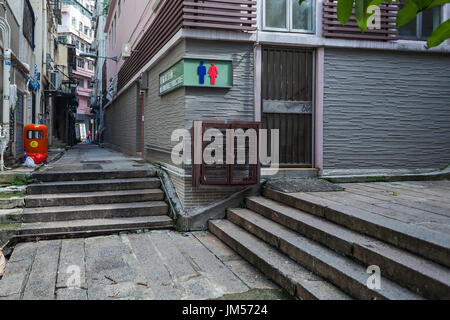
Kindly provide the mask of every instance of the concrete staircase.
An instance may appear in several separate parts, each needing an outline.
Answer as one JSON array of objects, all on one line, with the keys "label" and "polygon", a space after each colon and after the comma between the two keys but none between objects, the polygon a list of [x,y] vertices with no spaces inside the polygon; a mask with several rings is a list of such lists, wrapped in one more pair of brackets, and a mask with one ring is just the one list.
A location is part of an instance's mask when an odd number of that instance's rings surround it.
[{"label": "concrete staircase", "polygon": [[[450,280],[448,243],[445,249],[437,240],[427,238],[422,235],[415,237],[407,230],[399,230],[394,226],[384,225],[379,221],[372,221],[335,207],[332,214],[327,214],[326,206],[270,189],[264,189],[264,196],[246,198],[246,208],[228,209],[227,220],[214,220],[209,222],[209,230],[291,294],[303,299],[439,299],[450,299]],[[381,271],[381,289],[369,288],[367,266],[377,265]],[[400,239],[401,243],[393,239]]]},{"label": "concrete staircase", "polygon": [[36,237],[43,238],[80,236],[115,233],[122,231],[128,231],[144,229],[152,229],[173,228],[173,221],[168,215],[169,210],[168,205],[164,201],[165,195],[161,189],[161,182],[154,172],[143,170],[126,170],[122,171],[89,171],[67,172],[39,172],[32,176],[41,182],[28,186],[20,233],[20,238],[31,238]]}]

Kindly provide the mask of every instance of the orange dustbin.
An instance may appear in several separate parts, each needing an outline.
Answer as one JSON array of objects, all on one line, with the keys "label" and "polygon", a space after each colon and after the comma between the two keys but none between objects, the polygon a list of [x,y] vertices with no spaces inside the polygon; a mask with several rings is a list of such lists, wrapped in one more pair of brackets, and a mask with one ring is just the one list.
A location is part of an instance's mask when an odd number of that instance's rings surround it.
[{"label": "orange dustbin", "polygon": [[26,152],[28,156],[33,157],[38,154],[42,156],[47,160],[48,154],[48,130],[47,126],[43,125],[29,124],[24,127],[24,147]]}]

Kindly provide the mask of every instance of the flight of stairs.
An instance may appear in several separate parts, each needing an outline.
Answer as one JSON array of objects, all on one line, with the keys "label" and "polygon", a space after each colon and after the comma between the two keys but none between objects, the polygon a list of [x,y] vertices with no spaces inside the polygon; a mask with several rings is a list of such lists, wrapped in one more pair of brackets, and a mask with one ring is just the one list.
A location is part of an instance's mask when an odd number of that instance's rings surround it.
[{"label": "flight of stairs", "polygon": [[20,237],[24,238],[43,237],[55,237],[62,236],[66,237],[116,233],[122,231],[127,231],[147,229],[164,229],[173,227],[173,221],[168,215],[169,209],[167,204],[164,200],[165,195],[161,189],[161,182],[154,172],[143,170],[129,170],[125,171],[110,171],[48,172],[36,173],[32,176],[41,182],[28,186],[20,233]]},{"label": "flight of stairs", "polygon": [[[228,209],[227,220],[213,220],[209,222],[209,230],[257,268],[292,295],[304,299],[399,299],[403,300],[428,298],[433,299],[450,299],[450,272],[448,266],[448,251],[440,255],[437,247],[433,248],[432,240],[409,238],[387,227],[383,228],[374,223],[346,213],[335,211],[333,216],[323,215],[319,205],[292,197],[288,194],[266,189],[263,196],[250,197],[246,199],[246,208]],[[374,265],[381,269],[380,289],[366,283],[370,275],[367,268]],[[392,245],[396,238],[403,241],[401,245]],[[444,257],[440,263],[433,262],[434,257]],[[391,244],[379,239],[391,239]],[[404,250],[408,245],[409,251]]]}]

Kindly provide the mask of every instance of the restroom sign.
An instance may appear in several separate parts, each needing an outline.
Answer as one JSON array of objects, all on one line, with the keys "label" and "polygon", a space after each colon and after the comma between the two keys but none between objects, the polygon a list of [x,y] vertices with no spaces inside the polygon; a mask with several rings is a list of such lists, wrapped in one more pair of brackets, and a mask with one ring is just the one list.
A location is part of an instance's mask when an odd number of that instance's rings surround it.
[{"label": "restroom sign", "polygon": [[160,96],[183,86],[186,87],[224,88],[231,88],[233,84],[232,64],[232,60],[224,60],[193,58],[183,58],[169,69],[160,74]]}]

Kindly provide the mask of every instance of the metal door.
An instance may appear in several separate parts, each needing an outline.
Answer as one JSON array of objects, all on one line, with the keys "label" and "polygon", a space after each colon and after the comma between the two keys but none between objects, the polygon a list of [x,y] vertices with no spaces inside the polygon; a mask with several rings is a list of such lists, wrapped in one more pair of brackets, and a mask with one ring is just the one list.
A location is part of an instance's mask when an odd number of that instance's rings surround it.
[{"label": "metal door", "polygon": [[309,49],[295,49],[275,47],[264,47],[262,59],[262,123],[263,129],[275,129],[279,129],[280,139],[280,167],[312,167],[313,113],[313,55],[314,51]]}]

